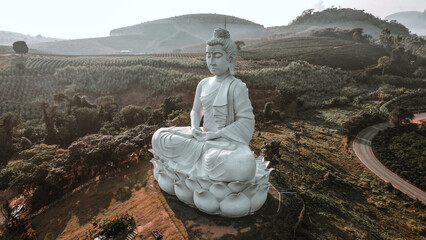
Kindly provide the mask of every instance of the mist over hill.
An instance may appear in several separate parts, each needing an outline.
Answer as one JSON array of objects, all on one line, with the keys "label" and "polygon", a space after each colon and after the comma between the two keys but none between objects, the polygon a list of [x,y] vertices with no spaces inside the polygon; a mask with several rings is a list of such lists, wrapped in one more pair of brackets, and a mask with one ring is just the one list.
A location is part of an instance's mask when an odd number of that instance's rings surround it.
[{"label": "mist over hill", "polygon": [[28,44],[32,44],[39,43],[57,41],[62,39],[45,37],[41,35],[33,36],[14,32],[6,31],[1,31],[0,29],[0,45],[11,45],[16,41],[24,41]]},{"label": "mist over hill", "polygon": [[389,22],[376,17],[371,14],[364,12],[364,10],[330,8],[320,12],[315,12],[311,9],[305,11],[287,26],[282,26],[265,28],[263,25],[232,16],[216,14],[191,14],[156,20],[111,30],[109,37],[93,38],[51,42],[28,43],[29,47],[43,51],[56,54],[79,55],[130,54],[197,52],[204,52],[205,41],[211,37],[214,29],[220,27],[224,27],[226,20],[226,26],[234,40],[242,40],[246,43],[274,38],[301,37],[306,37],[313,31],[326,28],[338,28],[345,29],[362,28],[364,32],[375,38],[379,37],[382,29],[386,28],[390,29],[391,33],[407,36],[411,33],[404,25],[394,21]]},{"label": "mist over hill", "polygon": [[403,24],[409,28],[411,32],[421,36],[426,36],[426,10],[423,12],[412,11],[402,12],[398,12],[385,17],[386,20],[391,20],[389,21],[395,20],[398,22]]},{"label": "mist over hill", "polygon": [[305,11],[288,25],[268,28],[268,30],[278,34],[303,36],[307,36],[312,31],[327,28],[339,28],[344,29],[363,28],[364,33],[368,34],[375,38],[379,37],[382,29],[386,28],[390,29],[393,34],[400,34],[404,36],[409,36],[409,30],[402,24],[395,22],[388,22],[363,11],[365,10],[359,10],[347,8],[330,8],[319,12],[313,12],[313,9]]},{"label": "mist over hill", "polygon": [[226,20],[226,28],[232,33],[231,37],[235,40],[242,38],[248,38],[264,36],[264,26],[250,21],[232,16],[217,14],[188,14],[190,15],[185,15],[152,21],[147,22],[127,27],[111,30],[110,35],[112,36],[135,35],[144,35],[151,34],[166,39],[172,37],[178,33],[187,33],[184,35],[189,35],[194,38],[204,41],[213,35],[211,34],[215,28],[221,27],[223,28]]},{"label": "mist over hill", "polygon": [[213,30],[219,27],[223,28],[226,20],[226,27],[231,33],[231,37],[235,40],[250,38],[258,38],[267,36],[265,29],[262,25],[246,20],[231,16],[216,14],[192,14],[151,21],[135,25],[111,30],[109,37],[61,41],[53,43],[39,43],[31,45],[31,47],[45,51],[60,54],[79,55],[102,54],[119,54],[124,52],[137,54],[150,53],[161,53],[180,52],[182,47],[197,44],[203,43],[212,36]]}]

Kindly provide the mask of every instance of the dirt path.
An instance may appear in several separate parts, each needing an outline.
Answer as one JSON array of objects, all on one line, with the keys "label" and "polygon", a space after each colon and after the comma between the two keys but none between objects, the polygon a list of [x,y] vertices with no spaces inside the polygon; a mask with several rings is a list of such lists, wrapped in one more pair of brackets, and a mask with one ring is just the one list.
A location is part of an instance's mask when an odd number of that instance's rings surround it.
[{"label": "dirt path", "polygon": [[[371,146],[371,142],[374,136],[380,131],[390,127],[390,122],[385,122],[371,126],[361,131],[357,136],[353,143],[353,148],[357,156],[362,163],[375,174],[379,177],[386,182],[390,182],[393,186],[411,197],[419,200],[426,204],[426,193],[420,189],[416,187],[404,179],[403,179],[394,173],[381,163],[375,156],[372,150]],[[415,114],[413,121],[418,121],[422,119],[426,118],[426,113]]]}]

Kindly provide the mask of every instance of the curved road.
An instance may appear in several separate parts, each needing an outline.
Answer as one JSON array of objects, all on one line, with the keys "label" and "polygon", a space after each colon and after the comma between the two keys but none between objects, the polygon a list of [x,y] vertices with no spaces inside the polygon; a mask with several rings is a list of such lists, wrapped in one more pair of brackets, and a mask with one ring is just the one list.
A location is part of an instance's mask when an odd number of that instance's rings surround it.
[{"label": "curved road", "polygon": [[[353,148],[357,156],[362,163],[375,174],[379,177],[386,182],[390,182],[393,186],[411,197],[419,200],[426,204],[426,193],[400,177],[391,171],[386,167],[377,159],[373,153],[371,146],[371,142],[374,136],[380,131],[391,126],[389,122],[384,123],[376,124],[361,131],[357,136],[353,143]],[[418,120],[426,118],[426,113],[422,113],[416,114],[413,120]]]}]

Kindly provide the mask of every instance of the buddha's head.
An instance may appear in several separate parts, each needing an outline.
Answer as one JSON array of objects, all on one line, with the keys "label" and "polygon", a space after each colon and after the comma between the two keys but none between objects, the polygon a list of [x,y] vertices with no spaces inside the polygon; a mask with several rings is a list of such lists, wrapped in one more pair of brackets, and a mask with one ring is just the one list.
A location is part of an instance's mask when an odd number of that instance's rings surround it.
[{"label": "buddha's head", "polygon": [[211,73],[217,76],[220,76],[229,73],[234,75],[234,69],[236,64],[237,52],[237,47],[234,41],[230,37],[229,33],[226,29],[218,28],[214,30],[213,38],[207,41],[206,54],[206,59],[208,67]]}]

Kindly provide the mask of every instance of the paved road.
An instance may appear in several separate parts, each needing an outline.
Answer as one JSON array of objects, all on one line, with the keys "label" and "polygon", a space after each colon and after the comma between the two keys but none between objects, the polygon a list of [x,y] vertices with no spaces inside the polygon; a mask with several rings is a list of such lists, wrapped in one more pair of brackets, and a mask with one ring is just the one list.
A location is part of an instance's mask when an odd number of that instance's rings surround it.
[{"label": "paved road", "polygon": [[[426,193],[400,177],[391,171],[386,167],[377,159],[373,153],[371,146],[371,142],[374,136],[380,131],[389,127],[391,123],[387,122],[374,125],[363,130],[359,133],[353,143],[353,147],[356,154],[360,161],[369,169],[375,174],[385,181],[385,182],[389,182],[396,188],[413,198],[419,199],[421,201],[426,205]],[[418,120],[426,118],[426,113],[419,113],[421,114],[416,114],[414,120]]]}]

